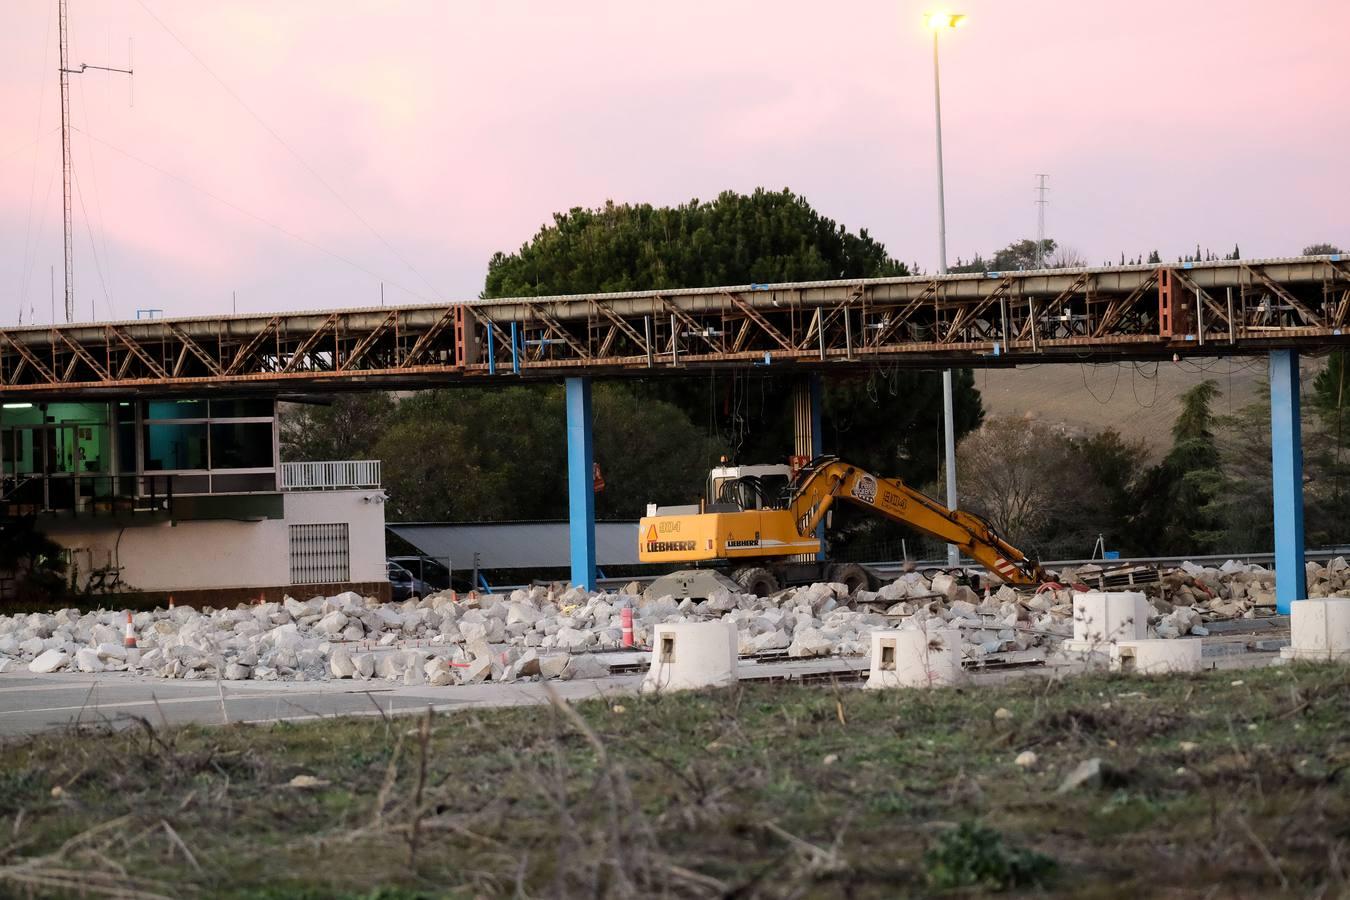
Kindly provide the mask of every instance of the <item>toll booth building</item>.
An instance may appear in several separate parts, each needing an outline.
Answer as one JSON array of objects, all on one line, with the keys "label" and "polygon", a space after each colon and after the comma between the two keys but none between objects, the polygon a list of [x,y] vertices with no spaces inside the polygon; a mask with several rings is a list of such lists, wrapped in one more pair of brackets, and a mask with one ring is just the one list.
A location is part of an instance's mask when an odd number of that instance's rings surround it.
[{"label": "toll booth building", "polygon": [[[384,556],[384,502],[378,461],[280,463],[276,401],[269,397],[38,403],[5,402],[0,410],[0,456],[4,460],[0,515],[10,522],[26,518],[68,553],[68,574],[79,592],[174,594],[179,601],[219,605],[258,597],[278,599],[285,593],[301,597],[350,589],[387,600],[389,593]],[[0,593],[14,585],[0,573]]]}]

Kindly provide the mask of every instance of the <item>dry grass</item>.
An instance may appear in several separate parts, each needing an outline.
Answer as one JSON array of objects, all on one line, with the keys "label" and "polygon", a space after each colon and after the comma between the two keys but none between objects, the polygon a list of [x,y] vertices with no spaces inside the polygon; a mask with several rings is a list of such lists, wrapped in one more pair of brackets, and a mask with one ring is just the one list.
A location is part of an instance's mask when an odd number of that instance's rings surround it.
[{"label": "dry grass", "polygon": [[[755,686],[704,694],[389,719],[343,719],[297,725],[164,728],[139,719],[124,728],[53,733],[0,745],[0,895],[146,897],[774,897],[885,897],[928,892],[924,855],[952,825],[973,821],[998,831],[1008,845],[1053,857],[1060,873],[1045,892],[1055,896],[1346,896],[1350,851],[1350,669],[1302,667],[1157,679],[1095,676],[1060,681],[1026,680],[993,689],[870,693],[829,687]],[[1101,781],[1063,796],[1054,793],[1064,773],[1089,756],[1104,761]],[[1012,764],[1017,752],[1035,748],[1040,764],[1029,772]]]}]

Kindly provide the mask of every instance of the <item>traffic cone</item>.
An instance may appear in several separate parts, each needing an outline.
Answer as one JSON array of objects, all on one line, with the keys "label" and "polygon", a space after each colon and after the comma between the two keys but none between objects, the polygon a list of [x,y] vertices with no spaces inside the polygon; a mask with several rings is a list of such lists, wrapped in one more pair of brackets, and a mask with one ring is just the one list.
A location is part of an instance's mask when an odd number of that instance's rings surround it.
[{"label": "traffic cone", "polygon": [[125,649],[136,649],[138,645],[133,626],[131,610],[126,610],[126,618],[124,642]]},{"label": "traffic cone", "polygon": [[168,599],[168,609],[172,611],[175,607],[175,603],[174,596],[171,594]]},{"label": "traffic cone", "polygon": [[622,646],[631,648],[634,644],[633,611],[631,607],[623,607],[620,612],[622,642]]}]

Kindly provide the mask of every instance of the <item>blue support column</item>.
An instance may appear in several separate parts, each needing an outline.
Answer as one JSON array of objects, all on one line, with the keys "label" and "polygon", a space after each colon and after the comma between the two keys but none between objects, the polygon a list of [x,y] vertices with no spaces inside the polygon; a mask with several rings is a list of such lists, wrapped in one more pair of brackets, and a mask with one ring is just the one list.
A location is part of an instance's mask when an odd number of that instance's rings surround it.
[{"label": "blue support column", "polygon": [[1300,378],[1298,352],[1291,350],[1270,351],[1269,357],[1276,582],[1276,600],[1278,613],[1289,615],[1292,603],[1307,597],[1303,511],[1301,426],[1300,413]]},{"label": "blue support column", "polygon": [[591,382],[589,377],[566,378],[566,397],[569,505],[569,530],[572,584],[591,590],[596,590],[597,580],[593,468]]},{"label": "blue support column", "polygon": [[[823,455],[823,430],[822,426],[823,410],[823,379],[819,373],[813,373],[808,376],[809,401],[810,399],[811,458],[815,459]],[[825,526],[823,521],[818,525],[816,535],[821,547],[816,556],[818,561],[823,561],[827,555],[825,551]]]}]

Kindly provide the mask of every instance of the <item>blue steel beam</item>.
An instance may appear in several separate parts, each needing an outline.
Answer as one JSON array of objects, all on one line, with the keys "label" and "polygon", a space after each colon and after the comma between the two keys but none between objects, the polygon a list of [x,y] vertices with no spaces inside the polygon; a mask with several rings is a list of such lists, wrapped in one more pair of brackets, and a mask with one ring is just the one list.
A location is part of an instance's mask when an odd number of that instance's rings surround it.
[{"label": "blue steel beam", "polygon": [[1301,437],[1299,353],[1293,350],[1272,350],[1269,356],[1276,583],[1276,600],[1278,613],[1290,615],[1291,603],[1307,597],[1305,558],[1302,452]]},{"label": "blue steel beam", "polygon": [[597,578],[593,467],[591,378],[587,377],[570,377],[565,381],[568,450],[569,530],[572,583],[592,591],[597,589]]}]

